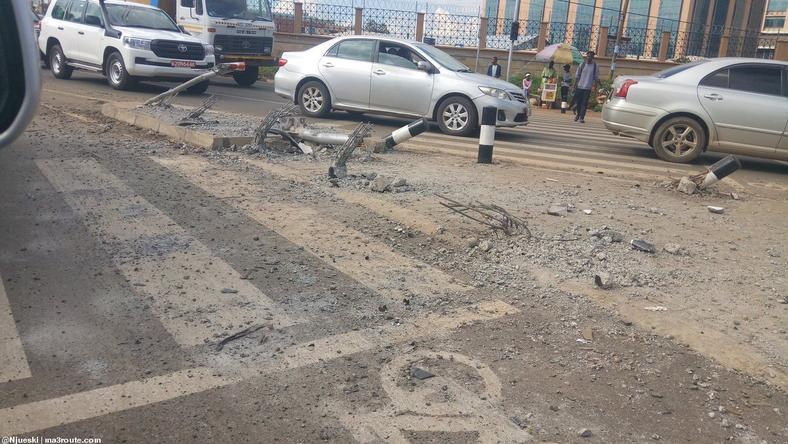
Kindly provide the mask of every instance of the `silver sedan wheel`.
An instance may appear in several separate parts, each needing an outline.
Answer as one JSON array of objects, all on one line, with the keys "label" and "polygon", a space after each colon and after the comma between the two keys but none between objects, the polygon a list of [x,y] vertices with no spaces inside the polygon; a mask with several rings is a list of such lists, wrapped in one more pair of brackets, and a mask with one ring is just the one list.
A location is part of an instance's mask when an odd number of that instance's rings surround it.
[{"label": "silver sedan wheel", "polygon": [[442,117],[446,127],[454,131],[461,131],[468,125],[469,119],[469,113],[465,106],[459,103],[450,103],[444,110]]},{"label": "silver sedan wheel", "polygon": [[310,87],[305,89],[302,96],[302,100],[304,108],[308,111],[312,113],[316,113],[320,111],[324,104],[325,100],[322,93],[319,88],[315,87]]},{"label": "silver sedan wheel", "polygon": [[670,126],[664,134],[663,138],[660,142],[663,148],[667,151],[672,152],[675,156],[680,157],[692,151],[697,147],[698,141],[698,136],[694,129],[686,124],[677,123]]},{"label": "silver sedan wheel", "polygon": [[110,79],[113,84],[117,84],[121,83],[123,76],[123,66],[119,60],[115,60],[110,67],[109,73]]}]

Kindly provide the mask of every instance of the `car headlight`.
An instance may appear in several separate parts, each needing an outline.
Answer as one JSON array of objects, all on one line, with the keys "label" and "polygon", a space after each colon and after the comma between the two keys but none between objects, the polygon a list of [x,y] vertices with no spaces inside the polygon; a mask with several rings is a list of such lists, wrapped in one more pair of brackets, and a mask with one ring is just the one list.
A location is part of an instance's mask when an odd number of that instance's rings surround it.
[{"label": "car headlight", "polygon": [[207,45],[204,45],[205,53],[206,56],[209,56],[214,55],[214,46],[209,44],[205,44]]},{"label": "car headlight", "polygon": [[479,89],[484,94],[504,100],[514,100],[512,96],[507,92],[501,89],[490,87],[481,86]]},{"label": "car headlight", "polygon": [[123,38],[123,42],[125,46],[135,49],[150,50],[150,46],[151,40],[124,36]]}]

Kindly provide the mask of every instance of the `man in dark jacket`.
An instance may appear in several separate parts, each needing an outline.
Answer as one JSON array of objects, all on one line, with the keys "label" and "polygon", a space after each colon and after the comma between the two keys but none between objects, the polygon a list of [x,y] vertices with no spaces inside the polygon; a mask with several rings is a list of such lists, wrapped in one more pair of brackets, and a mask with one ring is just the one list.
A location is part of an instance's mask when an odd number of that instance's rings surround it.
[{"label": "man in dark jacket", "polygon": [[493,57],[492,62],[488,67],[487,71],[487,75],[490,76],[497,78],[500,78],[501,76],[502,71],[501,67],[498,63],[498,61],[497,57]]}]

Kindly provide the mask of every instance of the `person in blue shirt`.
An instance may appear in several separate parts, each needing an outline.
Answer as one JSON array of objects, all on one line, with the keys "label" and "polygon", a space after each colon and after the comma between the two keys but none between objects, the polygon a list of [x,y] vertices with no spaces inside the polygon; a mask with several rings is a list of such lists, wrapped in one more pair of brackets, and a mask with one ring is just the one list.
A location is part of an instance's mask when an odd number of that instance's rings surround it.
[{"label": "person in blue shirt", "polygon": [[599,80],[599,69],[597,64],[594,60],[595,55],[594,51],[587,51],[586,60],[579,67],[576,73],[576,81],[575,85],[574,98],[577,108],[577,114],[574,120],[577,122],[584,123],[584,119],[588,105],[589,98],[592,90]]}]

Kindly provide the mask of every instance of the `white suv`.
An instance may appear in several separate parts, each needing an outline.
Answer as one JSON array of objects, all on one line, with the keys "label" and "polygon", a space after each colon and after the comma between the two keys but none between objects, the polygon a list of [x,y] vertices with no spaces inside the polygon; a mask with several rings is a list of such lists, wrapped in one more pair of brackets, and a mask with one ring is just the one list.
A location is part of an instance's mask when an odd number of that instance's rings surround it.
[{"label": "white suv", "polygon": [[[106,76],[110,85],[117,89],[129,89],[138,79],[145,78],[151,80],[186,80],[196,77],[214,66],[213,46],[203,44],[180,28],[165,12],[157,8],[130,2],[110,1],[100,3],[96,0],[57,0],[52,2],[41,24],[39,46],[55,77],[61,79],[69,79],[74,68],[100,72]],[[189,88],[191,93],[202,93],[208,88],[208,80]]]}]

